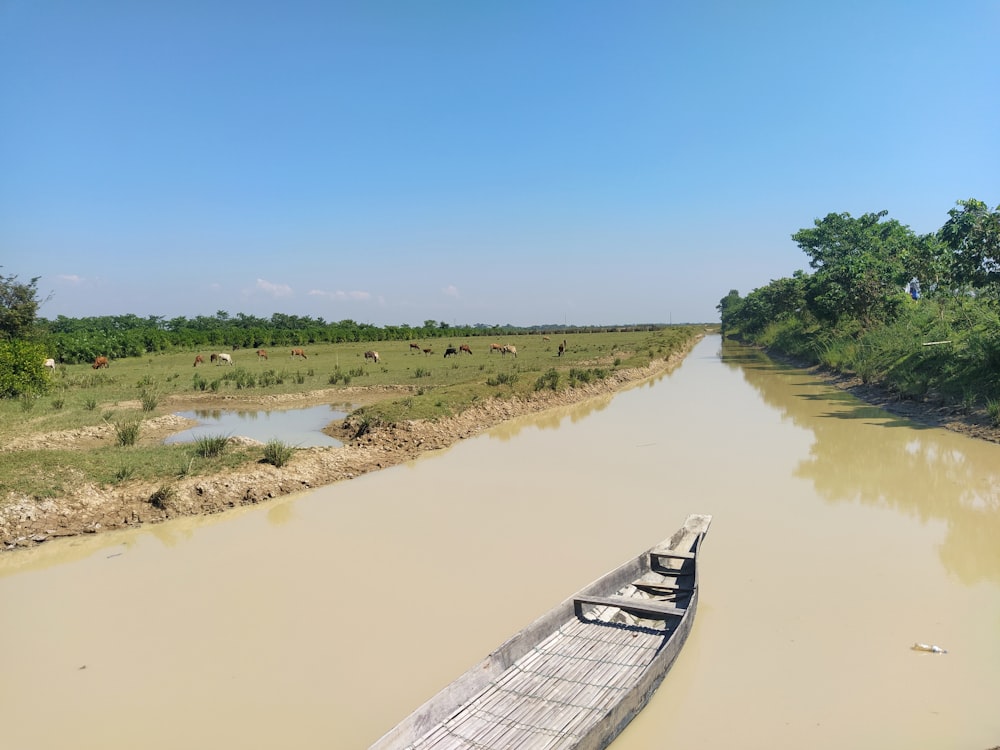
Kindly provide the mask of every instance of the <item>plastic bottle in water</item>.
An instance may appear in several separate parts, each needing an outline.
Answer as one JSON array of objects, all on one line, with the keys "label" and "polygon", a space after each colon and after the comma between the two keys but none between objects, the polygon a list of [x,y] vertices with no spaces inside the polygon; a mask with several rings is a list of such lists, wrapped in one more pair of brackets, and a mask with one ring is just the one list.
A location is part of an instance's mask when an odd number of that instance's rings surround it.
[{"label": "plastic bottle in water", "polygon": [[921,643],[914,643],[911,649],[915,650],[933,653],[946,654],[946,650],[936,645]]}]

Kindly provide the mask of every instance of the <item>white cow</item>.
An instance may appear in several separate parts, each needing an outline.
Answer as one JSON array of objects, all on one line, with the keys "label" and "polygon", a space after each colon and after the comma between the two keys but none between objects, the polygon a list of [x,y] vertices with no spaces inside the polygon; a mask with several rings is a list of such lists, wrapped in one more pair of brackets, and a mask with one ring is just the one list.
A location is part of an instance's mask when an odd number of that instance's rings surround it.
[{"label": "white cow", "polygon": [[44,367],[49,369],[54,372],[56,367],[55,359],[49,358],[44,361]]}]

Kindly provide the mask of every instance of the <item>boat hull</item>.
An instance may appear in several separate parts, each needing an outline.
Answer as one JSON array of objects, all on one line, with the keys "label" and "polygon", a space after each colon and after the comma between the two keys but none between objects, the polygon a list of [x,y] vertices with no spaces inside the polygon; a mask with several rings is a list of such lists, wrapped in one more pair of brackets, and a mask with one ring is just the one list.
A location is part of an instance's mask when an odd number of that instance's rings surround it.
[{"label": "boat hull", "polygon": [[524,628],[414,712],[372,746],[372,750],[495,748],[543,747],[589,750],[606,748],[647,703],[672,666],[691,629],[698,602],[697,556],[712,517],[695,514],[671,537],[596,580]]}]

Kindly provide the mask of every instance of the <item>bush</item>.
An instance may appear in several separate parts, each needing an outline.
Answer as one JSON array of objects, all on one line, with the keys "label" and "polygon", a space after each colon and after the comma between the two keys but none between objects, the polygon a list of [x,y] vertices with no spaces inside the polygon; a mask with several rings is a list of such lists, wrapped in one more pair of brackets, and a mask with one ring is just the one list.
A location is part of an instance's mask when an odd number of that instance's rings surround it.
[{"label": "bush", "polygon": [[50,380],[44,366],[44,362],[47,357],[43,346],[19,340],[0,341],[0,398],[15,398],[24,395],[37,396],[46,394],[50,386]]},{"label": "bush", "polygon": [[559,374],[554,368],[552,368],[537,379],[534,385],[534,390],[539,391],[547,388],[556,391],[558,390]]},{"label": "bush", "polygon": [[496,376],[487,379],[487,385],[491,386],[510,385],[512,386],[516,384],[518,380],[518,375],[515,373],[507,373],[501,372],[496,374]]}]

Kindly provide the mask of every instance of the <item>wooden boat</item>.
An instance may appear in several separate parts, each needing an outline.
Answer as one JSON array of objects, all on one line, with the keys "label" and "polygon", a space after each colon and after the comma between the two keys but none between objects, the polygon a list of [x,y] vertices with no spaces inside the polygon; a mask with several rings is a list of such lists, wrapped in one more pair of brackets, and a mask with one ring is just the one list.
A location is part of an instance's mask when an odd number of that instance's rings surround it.
[{"label": "wooden boat", "polygon": [[646,704],[675,660],[693,624],[698,601],[698,556],[712,516],[690,515],[683,526],[668,539],[598,579],[526,627],[378,740],[370,750],[443,750],[529,748],[594,750],[606,748]]}]

